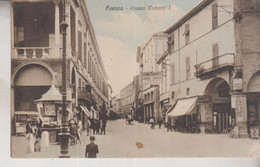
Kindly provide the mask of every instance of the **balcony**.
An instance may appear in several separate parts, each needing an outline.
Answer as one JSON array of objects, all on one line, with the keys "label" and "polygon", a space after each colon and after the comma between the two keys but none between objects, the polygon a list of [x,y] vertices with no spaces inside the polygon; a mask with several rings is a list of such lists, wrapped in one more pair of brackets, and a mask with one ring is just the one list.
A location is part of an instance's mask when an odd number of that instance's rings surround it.
[{"label": "balcony", "polygon": [[14,50],[14,58],[25,58],[23,59],[32,58],[49,58],[51,49],[51,47],[15,47]]},{"label": "balcony", "polygon": [[234,67],[234,53],[228,53],[221,55],[212,59],[205,61],[194,66],[196,70],[195,75],[197,78],[201,78],[202,79],[208,76],[210,76],[214,75],[219,72],[226,70],[233,69]]},{"label": "balcony", "polygon": [[87,90],[85,90],[87,89],[83,87],[79,87],[77,91],[78,95],[79,100],[80,99],[84,99],[91,102],[92,101],[92,97],[91,93]]}]

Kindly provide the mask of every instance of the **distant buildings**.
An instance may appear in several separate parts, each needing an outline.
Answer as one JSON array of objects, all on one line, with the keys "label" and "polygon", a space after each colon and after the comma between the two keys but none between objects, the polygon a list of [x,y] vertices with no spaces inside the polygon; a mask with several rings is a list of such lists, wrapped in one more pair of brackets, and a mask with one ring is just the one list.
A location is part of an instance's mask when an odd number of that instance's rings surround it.
[{"label": "distant buildings", "polygon": [[160,58],[163,53],[167,50],[167,44],[168,36],[162,32],[157,32],[159,33],[154,33],[148,41],[137,48],[137,61],[139,64],[139,75],[141,87],[141,93],[139,96],[139,102],[140,104],[138,108],[138,114],[143,122],[147,123],[149,117],[154,117],[156,122],[158,117],[163,117],[159,104],[159,91],[162,80],[162,67],[157,62]]},{"label": "distant buildings", "polygon": [[139,77],[137,76],[135,76],[133,80],[133,81],[120,91],[120,108],[121,112],[125,117],[125,115],[129,115],[136,116],[136,111],[135,113],[138,104],[137,102],[137,98],[139,94],[140,90],[139,81]]}]

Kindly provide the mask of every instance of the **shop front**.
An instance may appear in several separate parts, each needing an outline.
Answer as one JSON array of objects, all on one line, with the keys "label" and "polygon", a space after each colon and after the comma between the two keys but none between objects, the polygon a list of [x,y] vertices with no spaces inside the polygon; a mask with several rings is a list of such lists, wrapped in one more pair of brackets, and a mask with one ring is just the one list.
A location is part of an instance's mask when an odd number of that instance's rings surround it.
[{"label": "shop front", "polygon": [[198,102],[198,96],[194,96],[192,97],[188,97],[180,99],[179,99],[168,109],[167,114],[168,120],[174,129],[174,130],[187,133],[192,133],[199,132],[199,123],[197,118],[198,116],[197,104]]}]

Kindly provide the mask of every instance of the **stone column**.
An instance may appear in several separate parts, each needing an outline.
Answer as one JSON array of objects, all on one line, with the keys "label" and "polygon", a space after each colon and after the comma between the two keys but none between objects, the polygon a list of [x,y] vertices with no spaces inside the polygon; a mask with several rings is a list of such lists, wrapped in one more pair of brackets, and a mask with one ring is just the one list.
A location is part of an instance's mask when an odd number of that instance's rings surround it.
[{"label": "stone column", "polygon": [[[67,32],[67,45],[66,43],[67,47],[67,57],[71,57],[71,30],[70,15],[70,6],[71,8],[70,3],[70,1],[67,1],[66,6],[66,21],[69,26],[68,25]],[[76,10],[75,13],[76,15]]]},{"label": "stone column", "polygon": [[15,110],[15,106],[14,108],[15,105],[15,102],[14,97],[15,99],[14,94],[14,87],[15,86],[11,85],[11,135],[15,135],[16,128],[15,125],[15,112],[14,114]]},{"label": "stone column", "polygon": [[247,99],[245,94],[240,93],[238,94],[233,94],[231,97],[232,100],[231,103],[232,108],[235,108],[236,126],[238,127],[238,137],[249,137],[248,131],[247,116]]},{"label": "stone column", "polygon": [[55,6],[55,33],[54,31],[55,35],[54,33],[55,43],[55,49],[54,53],[55,57],[59,57],[61,56],[60,53],[60,19],[59,12],[60,14],[59,6],[60,0],[54,0]]}]

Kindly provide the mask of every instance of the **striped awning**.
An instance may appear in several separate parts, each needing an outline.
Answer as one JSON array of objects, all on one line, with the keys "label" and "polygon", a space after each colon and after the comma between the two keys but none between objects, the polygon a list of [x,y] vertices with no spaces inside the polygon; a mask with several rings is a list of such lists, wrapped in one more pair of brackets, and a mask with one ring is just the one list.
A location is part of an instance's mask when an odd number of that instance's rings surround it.
[{"label": "striped awning", "polygon": [[82,106],[80,106],[81,108],[87,116],[91,117],[91,113],[90,112],[86,107]]},{"label": "striped awning", "polygon": [[172,117],[176,116],[189,115],[196,113],[196,109],[195,105],[196,107],[198,97],[193,97],[189,98],[181,99],[177,100],[177,103],[170,107],[168,111],[166,112],[168,113],[167,116],[174,116]]}]

